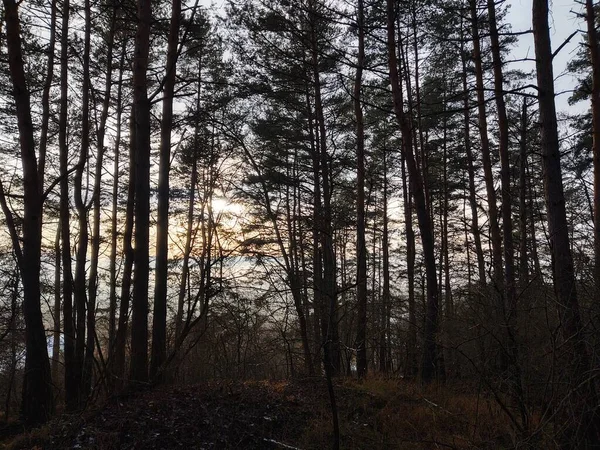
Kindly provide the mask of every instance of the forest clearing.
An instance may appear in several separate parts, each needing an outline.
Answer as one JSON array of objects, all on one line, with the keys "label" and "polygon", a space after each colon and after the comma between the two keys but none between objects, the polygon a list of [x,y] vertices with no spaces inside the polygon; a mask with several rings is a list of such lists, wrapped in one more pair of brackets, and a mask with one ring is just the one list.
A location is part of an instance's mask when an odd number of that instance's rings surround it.
[{"label": "forest clearing", "polygon": [[600,449],[600,51],[599,43],[600,3],[535,0],[225,0],[213,5],[204,0],[2,0],[0,30],[0,419],[3,442],[10,448],[77,449],[216,448],[481,448]]}]

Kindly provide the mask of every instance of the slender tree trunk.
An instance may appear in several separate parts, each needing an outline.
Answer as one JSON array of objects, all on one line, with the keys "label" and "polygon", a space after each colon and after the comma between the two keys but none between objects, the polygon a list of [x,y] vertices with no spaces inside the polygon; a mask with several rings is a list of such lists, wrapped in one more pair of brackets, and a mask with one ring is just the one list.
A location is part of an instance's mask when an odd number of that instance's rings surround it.
[{"label": "slender tree trunk", "polygon": [[523,393],[515,324],[517,309],[516,303],[517,299],[515,282],[512,214],[512,202],[511,173],[509,149],[509,135],[508,122],[504,98],[502,64],[499,38],[496,21],[495,0],[488,0],[488,9],[494,78],[494,86],[499,132],[499,157],[501,165],[503,239],[504,243],[504,294],[506,298],[503,312],[506,332],[508,340],[506,349],[509,374],[513,391],[517,400],[521,416],[521,422],[526,431],[528,427],[528,415],[525,404]]},{"label": "slender tree trunk", "polygon": [[168,230],[169,208],[169,180],[171,149],[171,133],[173,122],[173,98],[176,79],[176,70],[179,38],[179,25],[181,13],[181,0],[172,0],[171,20],[167,51],[166,72],[162,106],[161,137],[158,189],[158,206],[157,227],[154,308],[152,335],[152,350],[150,372],[151,379],[160,378],[160,371],[166,359],[166,326],[167,304],[168,262]]},{"label": "slender tree trunk", "polygon": [[89,393],[87,387],[91,382],[91,375],[92,363],[88,368],[85,355],[86,343],[85,335],[86,325],[87,294],[86,285],[86,266],[89,235],[88,228],[88,209],[82,194],[83,186],[83,173],[89,157],[89,139],[90,129],[89,106],[90,77],[89,70],[91,28],[90,7],[89,0],[85,1],[85,25],[83,63],[82,110],[82,132],[80,153],[74,179],[74,199],[78,215],[79,239],[76,255],[76,260],[74,284],[74,297],[76,309],[76,363],[83,368],[81,380],[81,395],[80,402],[84,402]]},{"label": "slender tree trunk", "polygon": [[[96,338],[96,323],[95,318],[98,283],[98,264],[101,238],[100,231],[100,199],[104,156],[105,150],[104,143],[106,127],[111,98],[114,37],[117,17],[117,6],[113,6],[113,10],[107,42],[107,61],[104,92],[99,124],[97,130],[97,152],[94,185],[92,197],[92,206],[93,210],[91,244],[91,253],[88,286],[87,331],[84,370],[83,391],[86,396],[91,392]],[[86,11],[86,20],[91,21]]]},{"label": "slender tree trunk", "polygon": [[13,273],[13,283],[11,295],[11,309],[10,332],[10,371],[7,389],[6,387],[7,393],[5,404],[5,422],[9,421],[13,395],[16,397],[15,386],[15,377],[18,363],[17,354],[17,335],[18,331],[16,325],[18,322],[18,302],[20,294],[19,287],[19,281],[20,275],[18,265],[18,263]]},{"label": "slender tree trunk", "polygon": [[600,304],[600,51],[598,41],[598,34],[596,28],[597,24],[594,4],[593,0],[586,0],[586,9],[585,14],[587,26],[587,38],[589,47],[592,70],[592,91],[591,100],[592,122],[592,132],[593,142],[592,147],[594,174],[594,238],[595,260],[594,268],[595,296],[595,303]]},{"label": "slender tree trunk", "polygon": [[57,384],[59,378],[60,356],[61,332],[61,322],[60,318],[61,308],[61,255],[60,248],[61,226],[60,219],[57,225],[56,235],[54,245],[55,256],[54,261],[55,265],[54,288],[54,303],[53,312],[54,326],[53,335],[52,358],[51,368],[53,381]]},{"label": "slender tree trunk", "polygon": [[65,405],[68,412],[77,409],[79,403],[81,372],[82,367],[76,362],[75,345],[75,335],[73,301],[73,281],[71,252],[70,211],[69,198],[70,194],[68,174],[68,144],[67,140],[68,112],[68,64],[69,42],[68,38],[70,5],[68,0],[64,0],[63,5],[61,31],[61,57],[59,135],[60,185],[60,212],[62,251],[63,295],[64,360],[65,370]]},{"label": "slender tree trunk", "polygon": [[[320,162],[318,154],[318,143],[317,132],[314,126],[314,119],[307,85],[306,97],[309,131],[313,177],[313,211],[312,238],[313,256],[312,260],[313,270],[313,292],[314,328],[315,339],[317,346],[317,351],[315,351],[315,366],[320,365],[319,358],[324,337],[324,326],[319,326],[325,323],[324,318],[323,298],[321,290],[322,288],[322,256],[319,244],[320,240],[319,236],[320,232],[319,228],[321,219],[321,194],[319,178],[320,168]],[[311,76],[307,73],[307,77]]]},{"label": "slender tree trunk", "polygon": [[48,142],[48,137],[50,113],[50,92],[54,78],[54,66],[55,58],[56,36],[57,8],[57,0],[52,0],[51,7],[51,12],[49,33],[48,54],[47,71],[42,94],[42,119],[39,146],[38,175],[40,182],[40,186],[44,187],[46,157]]},{"label": "slender tree trunk", "polygon": [[521,118],[520,143],[519,180],[519,230],[520,240],[519,276],[521,287],[526,288],[529,283],[528,254],[527,249],[528,234],[527,227],[527,179],[526,175],[527,163],[527,136],[528,126],[527,99],[524,97],[523,102]]},{"label": "slender tree trunk", "polygon": [[[190,198],[188,208],[186,241],[184,249],[178,299],[178,307],[176,315],[176,321],[175,340],[177,343],[182,335],[184,322],[183,317],[185,301],[189,279],[189,263],[195,231],[193,230],[194,216],[194,209],[196,190],[196,186],[198,182],[198,160],[201,143],[199,135],[200,133],[200,112],[201,108],[202,74],[202,55],[198,59],[197,85],[196,100],[196,113],[195,121],[193,158],[190,185]],[[200,215],[202,218],[204,214],[204,203]]]},{"label": "slender tree trunk", "polygon": [[134,256],[133,245],[133,233],[134,223],[136,172],[135,156],[136,140],[135,109],[132,104],[130,120],[130,133],[129,174],[125,220],[125,225],[123,235],[123,246],[124,264],[121,289],[121,300],[119,308],[119,313],[118,326],[115,341],[114,367],[115,385],[117,389],[123,386],[125,371],[125,353],[128,334],[129,312],[131,297],[131,290]]},{"label": "slender tree trunk", "polygon": [[109,359],[114,358],[115,352],[115,343],[117,331],[116,321],[117,301],[117,272],[116,268],[117,256],[118,232],[118,215],[120,155],[121,133],[123,105],[122,98],[123,84],[123,77],[126,49],[126,41],[123,39],[119,68],[119,75],[117,87],[116,106],[116,133],[114,147],[113,178],[112,195],[111,228],[111,241],[109,271],[110,280],[109,303]]},{"label": "slender tree trunk", "polygon": [[311,16],[311,47],[313,84],[315,100],[315,113],[319,138],[320,170],[320,177],[322,184],[322,196],[320,232],[323,262],[323,276],[322,293],[329,306],[329,313],[334,315],[328,319],[328,337],[324,351],[330,353],[328,358],[332,375],[338,375],[340,367],[339,343],[337,327],[336,269],[333,239],[331,199],[331,173],[329,165],[329,157],[327,149],[327,142],[323,103],[321,93],[321,86],[319,66],[319,50],[316,26],[317,13],[311,0],[310,12]]},{"label": "slender tree trunk", "polygon": [[358,307],[357,338],[356,344],[357,352],[357,372],[359,377],[365,377],[367,373],[367,352],[366,348],[367,312],[367,256],[365,238],[365,147],[364,124],[361,100],[362,76],[365,56],[364,43],[365,36],[364,27],[364,9],[363,0],[358,0],[357,15],[358,39],[358,54],[356,74],[354,88],[354,109],[356,122],[357,192],[357,223],[356,227],[357,233],[357,303]]},{"label": "slender tree trunk", "polygon": [[3,0],[6,26],[6,44],[18,125],[24,188],[23,199],[24,207],[22,219],[22,248],[14,248],[21,254],[20,267],[23,290],[23,304],[22,308],[25,321],[25,363],[22,394],[22,416],[27,423],[34,424],[46,421],[54,412],[51,372],[48,355],[47,344],[41,309],[41,290],[40,285],[41,253],[42,188],[39,182],[35,148],[34,128],[32,122],[30,96],[26,80],[20,33],[20,22],[17,5],[14,0]]},{"label": "slender tree trunk", "polygon": [[407,163],[409,177],[413,190],[423,249],[427,281],[427,307],[424,332],[424,350],[422,362],[421,377],[425,383],[432,382],[436,371],[437,339],[439,324],[439,295],[438,291],[431,216],[427,206],[423,188],[423,178],[416,164],[411,141],[412,137],[412,127],[410,119],[403,110],[403,96],[398,69],[398,64],[396,56],[395,17],[395,1],[387,0],[387,37],[389,72],[395,115],[402,131],[403,141],[402,151]]},{"label": "slender tree trunk", "polygon": [[311,61],[315,102],[315,114],[317,129],[319,153],[316,157],[319,161],[320,173],[315,173],[315,185],[321,181],[323,202],[320,206],[318,227],[322,252],[322,277],[320,281],[321,297],[325,305],[327,301],[327,308],[322,308],[327,311],[325,332],[323,336],[324,341],[324,364],[332,416],[333,434],[333,449],[338,450],[340,446],[340,435],[337,405],[333,384],[332,377],[338,374],[340,369],[339,359],[339,345],[336,316],[337,312],[335,254],[334,255],[331,209],[331,176],[326,141],[325,121],[321,93],[321,87],[319,65],[319,50],[317,34],[317,22],[318,14],[313,0],[309,0],[310,44]]},{"label": "slender tree trunk", "polygon": [[537,249],[536,224],[535,216],[536,204],[536,195],[533,187],[532,176],[527,165],[527,170],[528,206],[530,226],[531,256],[534,266],[534,277],[538,279],[541,284],[543,284],[543,276],[541,268],[540,261]]},{"label": "slender tree trunk", "polygon": [[475,65],[476,87],[478,107],[479,129],[481,144],[481,150],[484,173],[487,195],[490,234],[492,246],[492,261],[494,282],[499,290],[502,285],[502,242],[498,222],[496,194],[490,154],[490,147],[488,135],[487,115],[485,105],[485,95],[483,79],[483,71],[480,44],[479,29],[479,23],[476,0],[471,0],[471,16],[473,40],[473,57]]},{"label": "slender tree trunk", "polygon": [[146,382],[148,378],[148,318],[149,262],[150,174],[150,103],[148,97],[147,75],[150,31],[152,19],[150,0],[137,0],[138,22],[135,41],[135,57],[133,74],[135,139],[135,213],[135,246],[134,261],[135,267],[132,307],[131,367],[130,372],[131,382]]},{"label": "slender tree trunk", "polygon": [[382,317],[380,347],[380,372],[387,372],[390,368],[390,362],[387,356],[388,352],[388,341],[390,337],[388,327],[389,319],[389,307],[391,302],[390,285],[389,228],[388,205],[388,153],[386,147],[383,150],[383,201],[382,218],[383,222],[382,235],[382,269],[383,273],[382,300]]},{"label": "slender tree trunk", "polygon": [[571,377],[570,393],[574,398],[568,401],[571,409],[568,413],[569,419],[573,421],[571,428],[574,432],[569,445],[581,446],[581,440],[585,439],[584,445],[592,447],[599,444],[600,421],[597,412],[598,398],[593,378],[589,378],[590,362],[585,343],[576,288],[575,274],[570,244],[560,159],[560,151],[555,104],[554,81],[552,63],[553,56],[551,46],[548,19],[548,0],[533,0],[532,15],[537,74],[544,187],[555,291],[564,341],[572,350],[567,352],[571,357],[569,370]]},{"label": "slender tree trunk", "polygon": [[499,137],[499,157],[501,165],[502,210],[504,252],[504,292],[506,296],[506,320],[510,327],[516,311],[516,296],[514,270],[513,234],[512,217],[512,204],[510,167],[508,122],[504,98],[502,64],[500,53],[500,46],[495,13],[495,0],[488,0],[488,9],[494,78],[494,89],[498,119]]},{"label": "slender tree trunk", "polygon": [[406,235],[407,271],[408,293],[408,322],[407,347],[406,376],[410,378],[416,377],[418,373],[417,354],[417,332],[415,290],[415,236],[413,226],[412,199],[412,190],[409,185],[406,170],[405,158],[402,155],[401,167],[403,200]]},{"label": "slender tree trunk", "polygon": [[[464,127],[464,140],[465,150],[467,157],[469,185],[469,201],[471,216],[471,231],[474,240],[477,263],[480,289],[484,290],[486,283],[485,266],[484,255],[481,242],[481,235],[479,227],[478,206],[476,198],[475,171],[474,165],[475,163],[471,142],[470,127],[470,114],[469,95],[467,81],[467,69],[464,46],[464,40],[461,39],[462,84],[464,95],[463,101]],[[461,35],[462,33],[462,25],[461,27]]]}]

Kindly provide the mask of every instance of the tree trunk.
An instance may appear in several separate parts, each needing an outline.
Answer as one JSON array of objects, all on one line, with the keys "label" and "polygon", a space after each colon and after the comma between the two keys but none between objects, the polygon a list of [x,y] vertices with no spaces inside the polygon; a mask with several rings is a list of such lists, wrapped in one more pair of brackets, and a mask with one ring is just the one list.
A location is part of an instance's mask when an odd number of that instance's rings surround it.
[{"label": "tree trunk", "polygon": [[181,13],[181,0],[172,0],[171,19],[167,51],[166,71],[162,107],[161,138],[158,188],[158,204],[156,250],[155,290],[154,295],[154,309],[152,335],[152,350],[150,370],[150,378],[155,379],[160,379],[160,372],[166,358],[166,330],[167,308],[168,260],[168,231],[169,209],[169,180],[171,149],[171,133],[173,122],[173,98],[176,79],[176,69],[178,53],[179,31],[179,25]]},{"label": "tree trunk", "polygon": [[473,57],[475,65],[477,99],[478,105],[479,130],[481,143],[481,150],[487,196],[490,233],[492,246],[492,262],[494,283],[496,284],[496,288],[500,289],[502,285],[502,244],[498,221],[496,194],[490,154],[490,147],[488,135],[487,116],[485,105],[485,97],[479,31],[479,23],[476,0],[471,0],[471,16],[473,40]]},{"label": "tree trunk", "polygon": [[[472,149],[470,131],[470,114],[469,95],[467,81],[467,69],[464,45],[464,40],[461,38],[462,85],[464,96],[463,100],[464,128],[464,144],[467,157],[469,185],[469,203],[471,215],[471,231],[474,240],[478,271],[480,289],[483,291],[486,285],[485,264],[484,255],[481,242],[481,236],[478,217],[479,212],[476,198],[475,171],[474,164],[475,160]],[[462,34],[462,25],[461,27],[461,36]]]},{"label": "tree trunk", "polygon": [[[488,10],[490,26],[490,34],[493,64],[494,80],[494,88],[498,119],[499,137],[499,154],[501,166],[502,206],[503,235],[504,245],[504,292],[506,296],[506,308],[505,319],[509,327],[516,312],[516,295],[514,275],[513,231],[512,222],[512,205],[509,145],[509,133],[503,89],[503,82],[502,63],[500,53],[500,46],[495,13],[495,0],[488,0]],[[508,332],[513,333],[509,328]]]},{"label": "tree trunk", "polygon": [[421,376],[425,383],[432,382],[436,371],[437,339],[439,324],[439,294],[438,290],[432,226],[430,213],[425,199],[423,178],[416,164],[412,146],[412,127],[410,118],[406,116],[403,107],[403,97],[398,70],[398,64],[396,56],[395,17],[395,1],[387,0],[387,37],[389,72],[395,115],[400,126],[403,138],[402,152],[406,160],[410,182],[413,190],[423,249],[427,281],[427,307],[424,331],[424,349]]},{"label": "tree trunk", "polygon": [[573,399],[569,401],[571,410],[567,412],[572,423],[573,435],[568,445],[577,447],[584,440],[584,444],[591,447],[599,444],[600,421],[596,410],[598,399],[593,378],[589,378],[590,362],[585,343],[578,301],[574,268],[570,245],[568,225],[567,221],[560,158],[560,150],[555,105],[554,81],[552,63],[553,56],[551,46],[548,19],[548,0],[533,0],[532,14],[537,74],[544,188],[555,290],[565,345],[569,346],[571,385]]},{"label": "tree trunk", "polygon": [[125,225],[123,235],[123,246],[124,264],[121,289],[121,300],[119,310],[118,326],[115,340],[114,367],[113,374],[115,378],[115,387],[119,388],[123,386],[125,371],[125,352],[128,334],[128,326],[131,295],[132,273],[134,258],[134,253],[132,244],[134,221],[136,173],[135,154],[136,140],[135,109],[132,104],[130,120],[130,141],[129,164],[129,174],[127,198],[125,221]]},{"label": "tree trunk", "polygon": [[61,332],[61,322],[60,318],[61,308],[61,255],[60,248],[61,226],[60,219],[57,226],[57,227],[54,245],[55,257],[54,261],[55,265],[54,288],[54,294],[53,321],[54,325],[53,334],[52,357],[51,370],[53,379],[56,383],[59,377]]},{"label": "tree trunk", "polygon": [[354,88],[354,109],[356,122],[357,192],[357,251],[357,332],[356,344],[357,352],[356,360],[357,368],[357,373],[360,378],[365,377],[367,373],[367,356],[366,341],[367,319],[367,256],[365,238],[365,147],[364,124],[361,100],[362,76],[365,56],[364,43],[365,36],[364,27],[364,9],[363,0],[358,0],[357,15],[358,39],[358,53],[356,74]]},{"label": "tree trunk", "polygon": [[86,354],[86,309],[93,317],[87,319],[87,326],[94,326],[94,318],[87,301],[86,270],[87,254],[89,238],[88,223],[88,208],[82,195],[84,169],[89,160],[90,134],[89,100],[90,84],[90,58],[91,16],[89,0],[85,0],[85,18],[84,47],[83,60],[82,113],[82,129],[81,146],[77,168],[75,172],[74,183],[75,205],[78,213],[79,239],[76,255],[76,260],[74,286],[74,296],[77,313],[76,326],[77,330],[76,337],[76,362],[83,367],[81,386],[81,397],[80,402],[85,402],[89,394],[93,365],[93,337],[91,355]]},{"label": "tree trunk", "polygon": [[410,378],[416,377],[418,373],[417,354],[417,332],[415,290],[415,236],[413,226],[412,199],[412,190],[409,185],[406,170],[405,158],[402,155],[401,167],[404,214],[406,233],[406,244],[408,295],[408,321],[407,346],[407,357],[405,375]]},{"label": "tree trunk", "polygon": [[137,0],[138,23],[135,40],[133,79],[133,85],[135,141],[135,164],[136,168],[135,185],[135,245],[134,260],[135,268],[132,309],[131,367],[130,372],[131,382],[146,382],[148,378],[148,318],[149,264],[150,174],[150,104],[148,97],[147,76],[150,30],[152,19],[150,0]]},{"label": "tree trunk", "polygon": [[382,298],[382,320],[380,336],[380,372],[388,372],[390,368],[390,361],[387,356],[388,350],[389,331],[388,326],[390,320],[389,311],[391,302],[390,285],[389,229],[388,204],[388,172],[387,149],[383,148],[383,199],[382,218],[383,222],[382,237],[382,269],[383,273]]},{"label": "tree trunk", "polygon": [[585,14],[587,25],[587,34],[592,70],[592,90],[591,101],[592,123],[592,132],[593,142],[592,146],[594,177],[594,238],[595,260],[594,267],[595,297],[594,299],[597,306],[600,302],[600,52],[598,41],[598,36],[596,28],[596,19],[595,8],[593,0],[586,0],[586,10]]},{"label": "tree trunk", "polygon": [[21,277],[23,288],[23,313],[25,321],[25,341],[26,349],[22,396],[22,416],[26,423],[37,424],[48,420],[54,412],[51,372],[47,348],[47,344],[41,309],[40,273],[41,269],[41,242],[42,188],[39,183],[35,150],[34,128],[32,123],[30,97],[25,75],[20,32],[20,22],[17,5],[14,0],[3,0],[6,25],[6,44],[18,125],[21,160],[23,168],[23,198],[24,208],[22,220],[22,250],[17,248],[21,254]]},{"label": "tree trunk", "polygon": [[519,180],[519,231],[520,239],[519,275],[520,283],[523,289],[527,287],[529,283],[528,254],[527,249],[528,234],[527,229],[527,180],[526,174],[527,164],[527,136],[528,126],[527,99],[524,97],[523,102],[521,118],[520,143]]},{"label": "tree trunk", "polygon": [[77,409],[79,403],[81,372],[82,367],[76,362],[75,347],[75,335],[73,305],[73,281],[71,251],[70,212],[69,198],[70,194],[68,174],[68,159],[69,159],[67,138],[68,114],[68,64],[69,42],[68,38],[70,1],[66,0],[63,3],[61,31],[61,59],[59,133],[60,187],[60,212],[62,248],[63,296],[64,359],[65,371],[65,405],[68,412]]},{"label": "tree trunk", "polygon": [[123,39],[119,68],[119,75],[117,87],[116,106],[116,133],[114,147],[113,178],[112,195],[111,228],[111,240],[109,270],[110,281],[109,302],[109,361],[115,356],[115,343],[117,331],[116,321],[117,301],[116,287],[117,283],[117,272],[116,268],[117,254],[118,230],[118,214],[119,180],[120,148],[123,105],[122,100],[123,77],[126,49],[126,41]]},{"label": "tree trunk", "polygon": [[504,243],[504,294],[506,298],[503,313],[507,337],[506,350],[510,383],[519,407],[523,427],[526,431],[528,427],[528,415],[525,404],[523,393],[515,324],[517,309],[517,300],[514,269],[511,174],[509,147],[509,135],[508,122],[504,98],[502,64],[500,52],[500,45],[496,21],[495,0],[488,0],[488,9],[494,78],[494,88],[498,118],[499,136],[499,155],[501,166],[503,239]]},{"label": "tree trunk", "polygon": [[50,92],[54,78],[54,64],[55,58],[56,36],[57,8],[57,0],[52,0],[51,7],[50,27],[49,31],[48,56],[47,71],[42,94],[42,119],[39,146],[38,175],[40,182],[40,187],[44,187],[46,157],[48,142],[48,136],[50,113]]},{"label": "tree trunk", "polygon": [[[107,44],[107,61],[104,93],[101,113],[97,131],[97,153],[92,200],[93,214],[92,222],[91,253],[88,287],[87,333],[85,359],[84,393],[88,396],[91,391],[93,363],[96,340],[95,314],[98,285],[98,266],[101,236],[100,231],[101,222],[100,199],[104,156],[105,150],[104,143],[106,126],[111,98],[114,36],[116,27],[117,7],[113,5],[113,10]],[[109,329],[114,329],[114,315],[112,315],[112,322],[109,321]],[[111,338],[109,330],[109,347]],[[86,19],[89,20],[88,15],[86,11]]]}]

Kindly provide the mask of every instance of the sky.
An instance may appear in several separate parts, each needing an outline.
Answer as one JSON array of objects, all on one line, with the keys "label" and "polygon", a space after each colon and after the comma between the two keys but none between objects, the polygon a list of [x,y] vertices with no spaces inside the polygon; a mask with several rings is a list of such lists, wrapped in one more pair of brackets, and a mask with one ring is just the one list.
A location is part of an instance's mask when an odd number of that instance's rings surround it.
[{"label": "sky", "polygon": [[[582,6],[571,0],[550,0],[550,7],[551,13],[550,20],[552,48],[557,49],[574,31],[586,29],[582,18],[577,18],[576,14],[582,11]],[[574,77],[565,73],[567,63],[575,54],[579,44],[584,37],[583,33],[577,33],[556,57],[554,61],[555,91],[559,94],[556,99],[558,111],[575,110],[580,113],[584,111],[589,107],[583,103],[573,106],[568,105],[569,90],[573,88],[576,81]],[[532,0],[507,0],[510,10],[507,19],[511,25],[514,32],[530,30],[531,24]],[[533,34],[527,34],[519,37],[519,41],[512,55],[514,60],[534,57]],[[199,0],[199,4],[206,7],[219,9],[223,8],[227,0]],[[512,63],[525,70],[535,70],[534,61],[526,63]]]},{"label": "sky", "polygon": [[[555,0],[550,2],[551,14],[549,20],[551,29],[550,34],[553,50],[558,48],[575,30],[585,30],[585,24],[582,18],[577,18],[576,13],[582,12],[582,6],[571,0]],[[579,32],[559,53],[554,59],[555,92],[558,94],[556,100],[558,112],[575,109],[579,112],[586,110],[588,106],[583,102],[572,107],[568,105],[568,99],[570,95],[567,91],[572,89],[576,81],[574,77],[565,73],[566,66],[569,60],[573,58],[577,51],[579,44],[585,36]],[[532,0],[507,0],[511,7],[507,19],[511,24],[513,32],[531,30]],[[518,44],[513,53],[513,60],[527,57],[534,58],[533,34],[520,35]],[[521,63],[514,63],[529,70],[534,70],[534,62],[532,61],[527,64]]]}]

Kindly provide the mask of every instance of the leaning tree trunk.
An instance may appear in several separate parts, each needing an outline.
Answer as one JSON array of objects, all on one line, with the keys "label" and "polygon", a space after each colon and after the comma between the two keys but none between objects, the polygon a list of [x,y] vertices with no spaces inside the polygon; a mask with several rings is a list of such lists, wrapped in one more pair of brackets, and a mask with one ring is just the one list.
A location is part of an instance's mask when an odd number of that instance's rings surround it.
[{"label": "leaning tree trunk", "polygon": [[571,252],[561,168],[559,139],[557,125],[551,43],[548,22],[548,0],[533,0],[532,12],[538,88],[544,190],[554,279],[554,284],[563,336],[570,360],[569,372],[571,376],[568,396],[573,396],[568,402],[570,410],[566,412],[572,421],[569,445],[579,446],[584,439],[584,445],[591,447],[599,445],[600,420],[596,411],[598,400],[593,377],[588,376],[591,367],[586,345],[576,288],[575,271]]},{"label": "leaning tree trunk", "polygon": [[439,293],[438,289],[431,217],[425,199],[423,178],[417,166],[411,142],[412,134],[412,127],[410,118],[406,115],[403,109],[403,97],[398,70],[398,64],[396,54],[395,17],[395,1],[387,0],[387,35],[389,74],[392,91],[394,110],[396,118],[400,126],[403,138],[402,151],[406,161],[410,181],[413,191],[423,249],[427,283],[427,307],[424,331],[424,347],[421,376],[425,383],[432,382],[436,372],[437,340],[439,325]]}]

